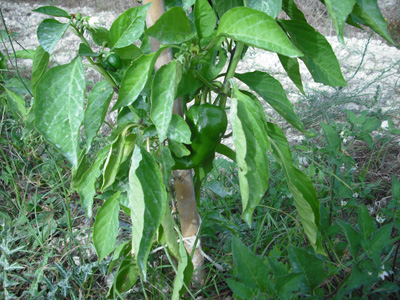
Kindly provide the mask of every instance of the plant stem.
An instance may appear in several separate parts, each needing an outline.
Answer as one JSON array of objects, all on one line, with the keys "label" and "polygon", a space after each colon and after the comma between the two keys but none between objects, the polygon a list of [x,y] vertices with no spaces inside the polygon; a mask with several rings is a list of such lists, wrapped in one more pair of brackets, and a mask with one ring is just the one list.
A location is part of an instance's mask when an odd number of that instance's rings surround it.
[{"label": "plant stem", "polygon": [[224,81],[224,87],[223,92],[225,95],[221,98],[220,102],[220,106],[221,108],[225,108],[227,99],[227,94],[228,96],[230,86],[229,81],[229,80],[233,78],[238,64],[240,60],[244,45],[243,43],[237,42],[235,47],[233,51],[233,55],[232,55]]}]

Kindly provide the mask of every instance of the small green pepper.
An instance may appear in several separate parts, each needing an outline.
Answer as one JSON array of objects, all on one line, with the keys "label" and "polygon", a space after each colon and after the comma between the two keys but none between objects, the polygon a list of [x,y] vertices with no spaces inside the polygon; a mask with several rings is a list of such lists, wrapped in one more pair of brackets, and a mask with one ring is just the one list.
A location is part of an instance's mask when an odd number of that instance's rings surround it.
[{"label": "small green pepper", "polygon": [[174,157],[175,163],[172,169],[190,169],[199,166],[207,159],[215,154],[215,149],[220,142],[227,128],[227,117],[225,111],[219,107],[211,104],[203,104],[201,105],[197,105],[190,107],[186,114],[186,119],[191,131],[192,136],[191,139],[192,144],[187,146],[191,152],[191,154],[180,158]]},{"label": "small green pepper", "polygon": [[104,61],[104,65],[106,69],[111,71],[114,72],[121,68],[122,67],[122,63],[120,58],[117,54],[113,53],[111,53],[106,57]]}]

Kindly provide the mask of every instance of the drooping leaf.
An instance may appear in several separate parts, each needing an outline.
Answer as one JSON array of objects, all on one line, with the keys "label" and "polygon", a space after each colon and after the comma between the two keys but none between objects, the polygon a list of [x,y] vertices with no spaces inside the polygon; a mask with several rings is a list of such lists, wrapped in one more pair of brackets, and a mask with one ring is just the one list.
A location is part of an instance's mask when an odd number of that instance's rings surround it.
[{"label": "drooping leaf", "polygon": [[165,139],[168,131],[172,116],[173,106],[177,89],[181,76],[181,65],[175,60],[174,60],[168,64],[163,66],[159,69],[154,77],[152,87],[150,116],[157,129],[158,135],[161,142]]},{"label": "drooping leaf", "polygon": [[118,234],[119,222],[118,218],[119,214],[119,200],[120,192],[117,192],[112,196],[108,199],[105,202],[99,209],[96,216],[96,219],[93,225],[93,242],[100,262],[109,254],[113,251],[116,245],[116,241]]},{"label": "drooping leaf", "polygon": [[234,98],[232,98],[231,115],[233,138],[236,150],[236,159],[239,169],[239,179],[243,210],[242,217],[248,224],[251,224],[251,219],[252,213],[266,191],[268,184],[269,173],[267,152],[270,146],[263,122],[265,119],[264,111],[252,99],[241,92],[235,86]]},{"label": "drooping leaf", "polygon": [[47,70],[50,56],[48,52],[44,50],[42,46],[40,45],[36,48],[35,55],[34,55],[32,68],[31,85],[33,92],[34,96],[35,94],[35,88],[37,83],[43,75]]},{"label": "drooping leaf", "polygon": [[356,4],[354,7],[353,14],[354,14],[363,21],[364,24],[368,26],[388,41],[393,44],[395,44],[392,39],[387,29],[387,23],[382,14],[378,5],[377,0],[356,0]]},{"label": "drooping leaf", "polygon": [[282,8],[289,17],[293,20],[304,22],[308,23],[302,11],[298,9],[296,4],[295,4],[294,0],[282,0]]},{"label": "drooping leaf", "polygon": [[194,36],[191,32],[189,19],[184,11],[181,7],[173,7],[165,13],[157,20],[155,24],[146,31],[146,35],[154,38],[161,43],[166,44],[179,44],[185,41],[189,40]]},{"label": "drooping leaf", "polygon": [[290,261],[295,272],[300,272],[304,273],[307,281],[308,286],[312,292],[324,279],[327,276],[323,268],[323,261],[318,256],[313,253],[309,253],[307,250],[295,247],[289,247],[289,255]]},{"label": "drooping leaf", "polygon": [[240,241],[240,239],[235,236],[232,236],[232,244],[233,258],[237,267],[237,276],[240,281],[244,283],[249,287],[258,287],[261,291],[265,291],[268,287],[268,281],[269,267],[265,264],[261,258],[257,256]]},{"label": "drooping leaf", "polygon": [[132,158],[132,162],[129,174],[129,188],[128,193],[132,208],[131,213],[132,225],[132,237],[133,247],[140,273],[144,281],[146,281],[147,260],[156,232],[160,225],[165,212],[166,201],[167,197],[161,173],[158,166],[153,157],[143,148],[136,146]]},{"label": "drooping leaf", "polygon": [[340,1],[330,0],[325,0],[325,4],[328,12],[332,20],[339,40],[343,45],[344,43],[343,28],[349,15],[350,15],[357,0],[344,0]]},{"label": "drooping leaf", "polygon": [[221,18],[217,32],[217,35],[228,37],[248,45],[291,57],[298,57],[304,55],[291,42],[285,33],[272,17],[263,12],[246,7],[238,7],[230,10]]},{"label": "drooping leaf", "polygon": [[[126,147],[127,139],[129,144],[128,146],[134,146],[134,139],[132,145],[132,141],[128,140],[129,137],[129,131],[133,124],[128,124],[119,134],[113,143],[107,157],[106,161],[104,165],[103,178],[103,182],[101,187],[101,191],[103,191],[113,184],[116,178],[118,172],[123,162],[124,154]],[[134,135],[131,136],[135,139]]]},{"label": "drooping leaf", "polygon": [[148,55],[143,55],[136,59],[132,64],[126,71],[122,80],[117,102],[116,103],[113,108],[113,110],[132,104],[139,96],[141,92],[145,86],[152,71],[154,65],[154,61],[155,53],[152,53]]},{"label": "drooping leaf", "polygon": [[304,127],[300,119],[294,111],[291,102],[287,98],[286,93],[282,86],[280,82],[273,77],[268,74],[264,72],[258,71],[240,74],[235,74],[236,77],[242,81],[261,96],[264,100],[268,103],[284,118],[291,124],[299,130],[304,132]]},{"label": "drooping leaf", "polygon": [[60,17],[71,18],[70,14],[64,10],[54,6],[43,6],[33,10],[32,11],[56,17]]},{"label": "drooping leaf", "polygon": [[127,10],[118,17],[113,23],[110,29],[110,36],[111,46],[114,48],[122,48],[128,46],[132,44],[141,36],[144,31],[146,14],[151,4],[148,4],[140,6],[134,7]]},{"label": "drooping leaf", "polygon": [[326,38],[305,22],[290,20],[281,20],[280,22],[290,35],[291,39],[295,46],[303,52],[304,56],[300,57],[304,62],[315,81],[331,86],[346,86],[347,84],[341,72],[340,66],[335,54]]},{"label": "drooping leaf", "polygon": [[89,151],[93,140],[104,121],[111,100],[114,92],[111,86],[105,81],[101,81],[96,83],[89,95],[87,105],[85,112],[84,123],[85,133],[87,148],[87,152]]},{"label": "drooping leaf", "polygon": [[118,269],[115,275],[113,284],[110,289],[109,293],[109,299],[117,299],[117,290],[120,294],[128,291],[134,286],[137,281],[139,273],[138,272],[138,268],[136,263],[135,258],[129,254],[125,256],[118,268]]},{"label": "drooping leaf", "polygon": [[182,258],[180,254],[179,245],[177,241],[177,237],[176,233],[174,229],[174,222],[169,205],[166,205],[166,209],[161,224],[163,231],[163,239],[167,245],[167,249],[173,256],[179,260],[183,259]]},{"label": "drooping leaf", "polygon": [[218,0],[212,0],[213,6],[213,7],[216,11],[220,19],[227,11],[228,11],[233,8],[239,6],[243,6],[243,0],[226,0],[222,1]]},{"label": "drooping leaf", "polygon": [[82,62],[80,57],[76,57],[70,63],[52,68],[42,76],[36,87],[36,96],[34,109],[35,117],[35,123],[37,130],[63,154],[71,163],[75,167],[77,167],[78,157],[78,144],[79,130],[84,117],[83,109],[84,105],[85,80]]},{"label": "drooping leaf", "polygon": [[179,250],[180,260],[178,264],[178,269],[174,279],[173,286],[173,293],[171,299],[175,300],[179,300],[186,291],[186,287],[190,287],[190,282],[193,272],[193,265],[187,252],[184,246],[181,237],[181,241],[179,245]]},{"label": "drooping leaf", "polygon": [[299,63],[297,58],[291,58],[286,56],[280,55],[278,55],[281,63],[283,67],[292,81],[300,91],[303,95],[305,94],[302,82],[300,71]]},{"label": "drooping leaf", "polygon": [[322,254],[324,253],[320,239],[318,227],[320,216],[319,207],[319,203],[315,189],[310,179],[293,165],[292,157],[289,144],[282,130],[276,125],[272,123],[267,123],[266,129],[268,133],[269,139],[271,144],[272,152],[274,156],[282,167],[290,190],[293,196],[295,205],[299,214],[304,230],[316,252]]},{"label": "drooping leaf", "polygon": [[169,186],[170,181],[171,177],[171,171],[172,167],[176,164],[171,154],[171,152],[169,148],[165,146],[161,146],[161,154],[157,161],[159,161],[161,165],[161,169],[165,186]]},{"label": "drooping leaf", "polygon": [[96,191],[96,184],[97,180],[101,174],[101,167],[103,164],[112,145],[108,145],[100,150],[97,155],[96,159],[83,175],[81,179],[76,188],[80,196],[81,200],[81,204],[85,211],[88,219],[91,219],[92,215],[93,205],[93,201]]},{"label": "drooping leaf", "polygon": [[44,19],[37,29],[37,36],[40,44],[42,45],[43,49],[49,53],[52,51],[57,43],[65,33],[69,26],[71,22],[65,23],[61,23],[54,19]]},{"label": "drooping leaf", "polygon": [[24,99],[22,97],[11,90],[5,88],[7,95],[7,102],[9,110],[13,113],[16,119],[24,118],[26,116],[27,112]]},{"label": "drooping leaf", "polygon": [[365,206],[366,205],[362,205],[359,207],[358,214],[358,225],[360,229],[360,232],[365,239],[369,239],[373,232],[375,231],[373,219],[371,217],[368,210]]},{"label": "drooping leaf", "polygon": [[270,16],[275,19],[278,16],[282,9],[282,0],[249,0],[247,1],[248,7],[262,11],[266,13]]},{"label": "drooping leaf", "polygon": [[186,144],[190,144],[191,142],[191,132],[189,127],[182,117],[176,114],[173,114],[167,134],[168,138],[175,141]]},{"label": "drooping leaf", "polygon": [[198,0],[195,2],[194,11],[195,25],[199,38],[206,37],[210,36],[214,30],[217,22],[217,18],[214,11],[210,5],[207,0]]}]

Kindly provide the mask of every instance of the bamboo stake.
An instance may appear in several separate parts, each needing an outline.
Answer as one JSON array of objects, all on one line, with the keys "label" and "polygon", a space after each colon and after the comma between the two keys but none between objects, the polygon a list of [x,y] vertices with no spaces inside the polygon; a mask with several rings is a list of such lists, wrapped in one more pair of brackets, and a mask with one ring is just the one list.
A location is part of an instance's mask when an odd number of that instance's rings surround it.
[{"label": "bamboo stake", "polygon": [[[200,218],[197,211],[197,206],[191,170],[177,170],[173,172],[174,183],[182,234],[184,239],[184,244],[188,253],[191,254],[193,250],[193,244],[200,226]],[[152,2],[152,4],[148,11],[146,18],[147,28],[151,27],[160,17],[165,11],[165,5],[164,0],[144,0],[142,4],[146,4]],[[195,272],[193,280],[202,286],[203,280],[203,272],[202,267],[204,262],[204,258],[202,254],[199,246],[194,251],[192,259]],[[167,49],[161,53],[155,65],[155,70],[158,70],[161,66],[169,63],[173,58],[172,49]],[[175,100],[173,112],[182,116],[183,115],[181,98]],[[160,44],[157,40],[150,38],[151,49],[154,52],[160,48]],[[200,239],[198,239],[197,246],[200,245]]]}]

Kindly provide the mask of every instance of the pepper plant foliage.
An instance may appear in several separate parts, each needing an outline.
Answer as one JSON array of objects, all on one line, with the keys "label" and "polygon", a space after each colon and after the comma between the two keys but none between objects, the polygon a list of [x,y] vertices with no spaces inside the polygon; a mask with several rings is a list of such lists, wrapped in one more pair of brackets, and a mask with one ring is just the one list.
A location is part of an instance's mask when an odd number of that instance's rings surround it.
[{"label": "pepper plant foliage", "polygon": [[[266,72],[257,71],[239,74],[234,71],[249,46],[276,53],[289,77],[302,93],[303,87],[299,69],[299,60],[303,61],[315,81],[331,86],[345,86],[346,82],[342,75],[338,61],[328,41],[310,25],[292,0],[274,1],[212,1],[212,7],[207,0],[185,1],[166,1],[168,10],[151,28],[145,28],[145,16],[151,4],[128,9],[115,20],[110,29],[93,25],[89,17],[73,14],[52,6],[39,7],[36,12],[64,19],[64,23],[48,17],[39,25],[37,33],[40,46],[35,50],[32,86],[35,102],[30,116],[34,115],[36,129],[65,156],[72,166],[74,186],[78,192],[87,216],[92,217],[93,198],[100,192],[105,202],[98,211],[94,225],[93,239],[100,261],[114,251],[112,267],[121,255],[125,257],[120,266],[122,282],[114,284],[113,289],[126,290],[135,282],[138,274],[146,278],[146,262],[156,236],[180,262],[179,276],[183,276],[188,257],[177,243],[169,210],[169,184],[172,169],[194,168],[196,191],[212,167],[216,151],[236,162],[238,167],[243,220],[250,225],[253,211],[268,188],[268,152],[272,154],[282,167],[302,224],[310,243],[318,253],[323,253],[319,231],[320,219],[317,194],[309,178],[293,164],[290,148],[284,133],[277,125],[267,121],[261,101],[265,101],[290,124],[304,134],[309,134],[296,114],[279,81]],[[355,26],[366,25],[391,42],[384,20],[375,0],[352,0],[338,1],[324,0],[325,4],[336,29],[339,39],[343,43],[343,25],[347,23]],[[47,70],[52,50],[68,29],[80,37],[81,43],[76,46],[77,55],[70,63]],[[117,112],[116,123],[111,125],[111,132],[107,143],[95,151],[92,147],[104,120],[114,94],[117,98],[112,110]],[[120,209],[132,218],[132,242],[123,243],[115,250]],[[89,67],[103,74],[104,80],[95,84],[87,95],[85,71]],[[173,48],[174,60],[155,71],[154,65],[161,52],[168,48]],[[222,144],[226,133],[228,113],[230,118],[234,150]],[[174,100],[182,98],[184,117],[173,113]],[[150,37],[162,42],[160,50],[152,53],[149,44]],[[276,19],[282,10],[288,15],[289,19]],[[237,80],[248,86],[248,90],[239,90]],[[88,165],[88,158],[94,156],[94,162]],[[133,259],[129,254],[132,250],[136,254]]]}]

